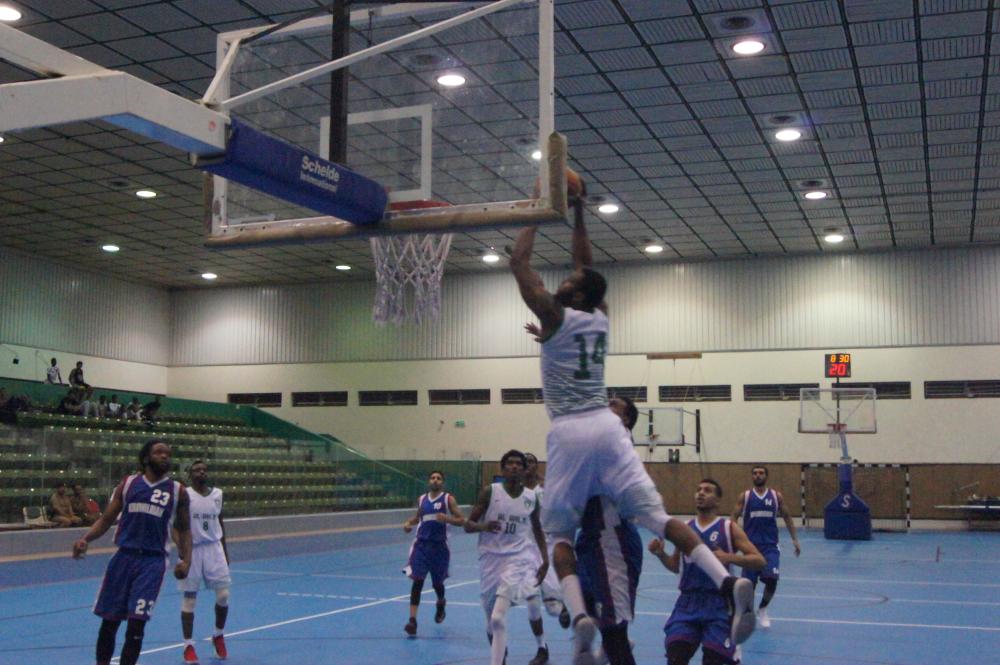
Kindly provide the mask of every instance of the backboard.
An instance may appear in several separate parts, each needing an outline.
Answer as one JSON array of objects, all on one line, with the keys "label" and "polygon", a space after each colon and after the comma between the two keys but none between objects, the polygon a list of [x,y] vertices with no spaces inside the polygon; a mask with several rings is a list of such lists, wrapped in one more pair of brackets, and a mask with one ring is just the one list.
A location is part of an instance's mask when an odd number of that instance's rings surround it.
[{"label": "backboard", "polygon": [[[382,223],[362,229],[214,175],[206,191],[208,245],[217,246],[415,231],[431,232],[564,219],[566,209],[564,179],[549,176],[565,169],[565,146],[554,133],[552,0],[501,0],[493,3],[427,2],[378,5],[350,12],[349,55],[335,60],[347,64],[346,118],[337,112],[343,97],[329,70],[335,21],[329,15],[310,18],[268,31],[268,26],[219,35],[216,75],[204,101],[257,130],[341,164],[387,188],[391,203],[434,200],[449,204],[447,208],[422,208],[387,212]],[[346,132],[346,144],[335,139]]]},{"label": "backboard", "polygon": [[874,388],[810,388],[800,388],[800,415],[797,430],[802,433],[829,434],[833,433],[846,434],[877,434],[876,403],[876,392]]}]

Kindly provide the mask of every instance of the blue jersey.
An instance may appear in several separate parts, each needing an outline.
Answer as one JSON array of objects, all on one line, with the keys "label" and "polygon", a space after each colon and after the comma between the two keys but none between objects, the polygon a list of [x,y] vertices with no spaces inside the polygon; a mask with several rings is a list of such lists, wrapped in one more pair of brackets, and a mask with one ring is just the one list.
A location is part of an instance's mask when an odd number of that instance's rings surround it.
[{"label": "blue jersey", "polygon": [[[733,552],[732,541],[731,520],[718,517],[711,524],[703,529],[695,519],[688,521],[688,525],[699,535],[704,544],[712,550],[721,550],[727,552]],[[703,591],[708,591],[714,594],[718,594],[718,587],[710,577],[684,555],[681,559],[681,571],[679,588],[682,592]]]},{"label": "blue jersey", "polygon": [[429,493],[422,495],[418,501],[418,512],[419,522],[416,535],[417,540],[441,542],[447,541],[447,524],[436,519],[438,514],[450,515],[449,506],[449,496],[448,492],[443,492],[435,499],[430,499]]},{"label": "blue jersey", "polygon": [[122,513],[115,535],[114,542],[121,548],[149,553],[157,553],[166,554],[166,544],[171,520],[182,485],[166,476],[155,484],[150,484],[142,474],[135,474],[124,479],[121,484]]},{"label": "blue jersey", "polygon": [[752,489],[745,492],[743,514],[742,512],[743,527],[750,541],[759,548],[769,546],[776,546],[778,542],[778,532],[777,519],[779,508],[777,492],[770,488],[761,496],[757,494],[756,490]]}]

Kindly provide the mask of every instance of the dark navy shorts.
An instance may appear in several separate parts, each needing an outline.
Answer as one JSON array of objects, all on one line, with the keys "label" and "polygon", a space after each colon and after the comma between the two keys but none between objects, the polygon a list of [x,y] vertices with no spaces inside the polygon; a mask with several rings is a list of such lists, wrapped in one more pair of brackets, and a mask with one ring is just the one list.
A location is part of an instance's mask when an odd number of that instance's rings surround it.
[{"label": "dark navy shorts", "polygon": [[163,580],[168,559],[162,554],[144,554],[120,549],[109,561],[93,612],[105,620],[120,621],[128,619],[150,620]]},{"label": "dark navy shorts", "polygon": [[415,540],[411,548],[407,567],[403,571],[412,579],[421,580],[430,575],[434,584],[442,583],[449,577],[450,552],[447,541]]},{"label": "dark navy shorts", "polygon": [[758,546],[758,549],[765,558],[766,564],[764,568],[758,571],[755,570],[743,569],[742,576],[750,580],[756,585],[758,579],[779,579],[779,574],[780,552],[776,545],[766,546]]},{"label": "dark navy shorts", "polygon": [[728,661],[735,662],[739,660],[737,645],[733,644],[730,637],[731,627],[725,599],[716,591],[682,592],[664,628],[666,636],[665,643],[668,648],[672,642],[679,641],[702,645],[703,649],[709,649],[721,655]]}]

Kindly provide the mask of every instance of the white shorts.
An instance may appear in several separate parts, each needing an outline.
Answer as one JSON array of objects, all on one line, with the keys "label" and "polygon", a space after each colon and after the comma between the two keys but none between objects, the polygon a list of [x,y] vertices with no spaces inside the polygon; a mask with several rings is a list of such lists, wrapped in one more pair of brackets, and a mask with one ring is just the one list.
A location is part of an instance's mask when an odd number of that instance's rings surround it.
[{"label": "white shorts", "polygon": [[191,564],[188,575],[185,579],[178,581],[178,590],[182,592],[198,592],[202,586],[209,589],[217,589],[230,586],[231,580],[229,568],[221,542],[210,542],[192,546]]},{"label": "white shorts", "polygon": [[535,583],[539,565],[537,552],[532,548],[527,549],[510,554],[502,554],[485,553],[480,555],[481,581],[481,599],[484,608],[489,616],[497,597],[503,597],[509,600],[513,606],[541,593]]},{"label": "white shorts", "polygon": [[600,495],[608,497],[618,508],[623,518],[635,518],[641,525],[662,536],[668,518],[662,500],[635,449],[629,432],[616,414],[606,408],[599,408],[554,418],[547,438],[547,462],[545,476],[545,498],[541,507],[542,529],[548,534],[567,539],[571,542],[589,498]]}]

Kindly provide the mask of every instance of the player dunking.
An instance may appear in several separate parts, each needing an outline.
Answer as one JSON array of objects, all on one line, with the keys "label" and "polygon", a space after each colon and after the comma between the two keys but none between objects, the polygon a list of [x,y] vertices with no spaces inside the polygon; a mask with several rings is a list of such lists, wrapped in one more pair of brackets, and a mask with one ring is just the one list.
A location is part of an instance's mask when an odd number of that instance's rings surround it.
[{"label": "player dunking", "polygon": [[742,517],[744,528],[751,542],[759,549],[766,559],[766,566],[760,571],[744,571],[744,577],[750,579],[755,589],[759,578],[763,583],[764,589],[758,611],[758,622],[764,628],[770,627],[770,620],[767,613],[767,608],[775,593],[779,577],[780,555],[778,544],[777,515],[781,515],[789,531],[793,543],[795,556],[799,556],[801,551],[796,528],[780,491],[768,487],[768,471],[766,466],[758,465],[751,468],[753,487],[741,494],[734,508],[732,518],[735,523]]},{"label": "player dunking", "polygon": [[583,221],[582,204],[577,201],[572,241],[574,271],[553,294],[546,290],[539,274],[531,268],[530,260],[537,229],[533,225],[521,229],[509,260],[523,300],[540,321],[542,380],[546,406],[552,423],[547,439],[547,489],[543,515],[544,528],[553,538],[553,561],[563,592],[563,599],[574,618],[575,664],[588,665],[594,661],[591,646],[596,630],[595,622],[586,615],[571,542],[587,501],[593,496],[607,495],[626,517],[635,517],[641,525],[671,541],[703,568],[721,589],[732,610],[732,640],[738,644],[748,638],[754,627],[752,584],[745,580],[732,577],[688,525],[667,515],[660,496],[633,447],[629,432],[609,409],[603,374],[609,328],[604,299],[607,285],[604,277],[592,269],[591,247]]},{"label": "player dunking", "polygon": [[193,547],[189,575],[178,583],[178,588],[183,594],[181,609],[181,622],[184,647],[183,658],[185,663],[199,663],[193,639],[194,612],[198,592],[202,585],[215,592],[215,627],[213,635],[213,645],[217,658],[224,659],[228,656],[223,634],[228,612],[231,581],[222,514],[223,494],[221,488],[208,486],[208,466],[203,460],[196,460],[187,468],[191,484],[188,493],[190,504],[190,528]]},{"label": "player dunking", "polygon": [[122,514],[114,539],[118,549],[109,561],[94,611],[102,620],[96,647],[96,665],[109,665],[114,651],[117,631],[122,621],[127,620],[126,633],[120,656],[120,665],[135,665],[140,655],[146,621],[150,620],[160,589],[167,564],[166,545],[171,517],[176,513],[180,559],[174,570],[175,578],[184,579],[189,571],[192,547],[189,520],[189,498],[183,486],[169,477],[171,449],[166,443],[154,439],[147,442],[140,451],[139,460],[142,472],[126,477],[115,489],[107,508],[90,529],[73,547],[73,557],[78,559],[84,557],[90,542],[102,536]]},{"label": "player dunking", "polygon": [[452,494],[443,491],[444,479],[443,472],[435,470],[430,472],[428,480],[428,492],[418,497],[416,514],[403,524],[404,532],[409,533],[417,526],[416,538],[411,546],[407,565],[404,571],[412,580],[409,613],[409,620],[403,630],[412,637],[417,633],[417,612],[426,576],[431,575],[433,588],[437,597],[435,623],[442,623],[445,618],[445,592],[444,581],[449,575],[450,552],[447,539],[447,524],[462,526],[465,520]]},{"label": "player dunking", "polygon": [[[538,501],[534,491],[523,486],[526,459],[522,451],[512,450],[504,454],[500,463],[504,481],[485,487],[481,492],[465,526],[466,532],[479,532],[479,557],[481,572],[481,600],[487,619],[487,635],[491,645],[491,665],[505,665],[507,649],[507,612],[512,605],[534,597],[534,602],[527,603],[532,626],[541,628],[541,606],[538,587],[546,575],[549,562],[540,522]],[[540,630],[535,635],[539,650],[528,665],[544,665],[548,660],[548,647]],[[533,537],[537,551],[530,544],[529,537]],[[540,567],[537,557],[541,553]]]},{"label": "player dunking", "polygon": [[[681,593],[664,628],[668,665],[687,665],[701,643],[703,652],[703,665],[732,665],[740,661],[739,647],[732,641],[729,628],[728,609],[716,591],[714,584],[705,574],[699,565],[686,556],[682,560],[678,550],[668,557],[664,552],[663,541],[657,539],[650,542],[649,549],[670,571],[681,574],[679,585]],[[726,566],[735,565],[744,568],[758,570],[764,565],[764,558],[736,523],[718,516],[718,506],[723,494],[721,486],[714,480],[707,478],[699,482],[695,495],[696,517],[687,524],[698,533],[703,543],[714,550],[715,556]]]}]

